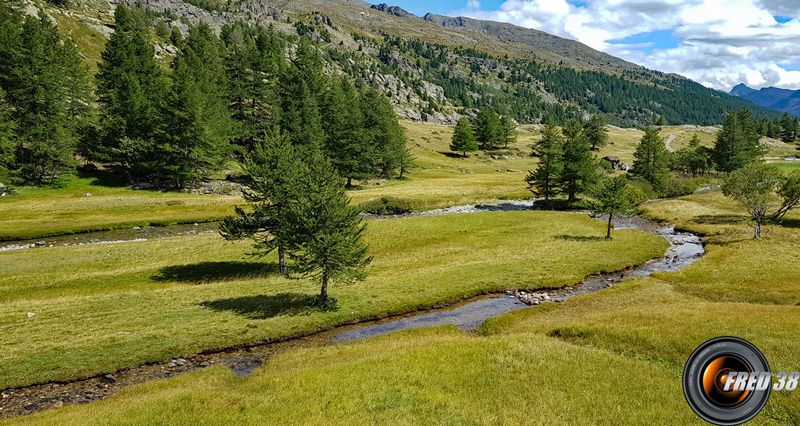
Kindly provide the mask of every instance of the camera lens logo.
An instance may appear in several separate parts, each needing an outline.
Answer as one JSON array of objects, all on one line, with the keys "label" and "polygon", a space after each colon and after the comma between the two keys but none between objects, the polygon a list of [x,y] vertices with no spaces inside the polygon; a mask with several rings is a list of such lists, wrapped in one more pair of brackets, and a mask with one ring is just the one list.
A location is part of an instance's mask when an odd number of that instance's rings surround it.
[{"label": "camera lens logo", "polygon": [[683,373],[683,389],[688,403],[695,413],[703,419],[715,425],[737,425],[748,421],[757,415],[764,407],[770,395],[772,374],[766,359],[754,345],[742,339],[731,337],[719,337],[703,343],[690,356]]}]

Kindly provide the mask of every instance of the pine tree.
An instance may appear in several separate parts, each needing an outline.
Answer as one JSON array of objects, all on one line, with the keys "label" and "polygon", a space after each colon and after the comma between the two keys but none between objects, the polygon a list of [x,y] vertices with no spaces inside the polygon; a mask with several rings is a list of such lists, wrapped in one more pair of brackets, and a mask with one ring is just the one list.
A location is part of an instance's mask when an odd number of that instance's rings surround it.
[{"label": "pine tree", "polygon": [[246,24],[239,23],[223,27],[221,38],[226,47],[225,64],[228,83],[228,97],[233,118],[241,125],[236,139],[238,144],[250,149],[263,134],[270,122],[276,122],[278,115],[277,83],[281,74],[285,71],[284,44],[272,29],[265,29],[259,26],[253,27]]},{"label": "pine tree", "polygon": [[169,41],[176,47],[181,48],[183,43],[183,36],[180,30],[177,26],[173,26],[170,32],[170,33]]},{"label": "pine tree", "polygon": [[220,168],[224,155],[230,152],[229,140],[233,132],[233,125],[225,96],[226,81],[219,50],[219,42],[208,25],[202,23],[191,29],[182,49],[173,61],[172,86],[169,123],[166,132],[170,140],[171,157],[167,169],[168,175],[179,185],[195,181]]},{"label": "pine tree", "polygon": [[478,146],[468,119],[462,116],[459,120],[454,130],[450,146],[450,150],[454,152],[462,152],[462,157],[466,157],[466,152],[478,151]]},{"label": "pine tree", "polygon": [[[2,80],[6,93],[6,99],[13,109],[13,119],[17,125],[18,148],[16,159],[20,177],[29,182],[38,183],[55,179],[60,174],[70,171],[74,165],[76,148],[82,123],[89,112],[91,103],[87,69],[72,42],[68,40],[62,42],[57,29],[41,9],[38,17],[27,16],[11,48],[7,47],[9,56],[2,59]],[[6,27],[2,30],[10,30],[14,27]]]},{"label": "pine tree", "polygon": [[510,143],[515,143],[517,139],[516,125],[513,119],[507,115],[503,115],[500,119],[500,122],[503,133],[504,148],[507,148]]},{"label": "pine tree", "polygon": [[487,150],[496,148],[503,139],[503,131],[499,115],[492,109],[481,109],[474,122],[474,133],[478,142],[481,144],[481,149]]},{"label": "pine tree", "polygon": [[659,135],[658,129],[652,128],[647,128],[642,138],[634,153],[634,159],[633,168],[631,174],[642,178],[653,186],[658,191],[663,190],[669,175],[668,169],[670,162],[670,154],[667,150],[664,141]]},{"label": "pine tree", "polygon": [[243,166],[249,177],[248,190],[242,193],[253,211],[247,211],[237,206],[235,210],[236,215],[225,219],[220,227],[221,234],[228,240],[253,239],[256,252],[251,254],[265,256],[277,248],[279,256],[279,268],[281,274],[288,274],[288,268],[285,261],[285,251],[286,243],[280,240],[280,228],[283,223],[282,216],[290,204],[297,198],[299,173],[301,169],[301,160],[297,149],[293,147],[287,134],[275,127],[267,131],[263,142],[259,142],[255,147],[251,157]]},{"label": "pine tree", "polygon": [[366,134],[367,144],[371,144],[375,149],[377,167],[383,176],[388,177],[397,169],[401,167],[406,149],[406,139],[404,131],[398,120],[398,117],[387,97],[373,89],[369,89],[362,94],[360,103],[363,117],[363,127]]},{"label": "pine tree", "polygon": [[587,139],[591,145],[591,150],[596,150],[606,145],[608,140],[608,131],[602,116],[598,114],[594,114],[584,126],[584,132]]},{"label": "pine tree", "polygon": [[362,241],[366,227],[361,221],[359,210],[349,204],[344,185],[331,163],[319,154],[311,158],[307,166],[301,171],[297,189],[297,197],[282,216],[284,223],[276,237],[281,241],[286,241],[289,257],[294,260],[294,269],[298,272],[312,277],[320,282],[321,290],[318,303],[323,306],[332,305],[336,301],[328,297],[328,285],[333,282],[347,282],[365,277],[365,268],[371,260],[367,255],[368,246]]},{"label": "pine tree", "polygon": [[747,108],[739,111],[727,113],[722,131],[718,134],[712,154],[717,169],[723,172],[730,172],[738,169],[753,161],[765,152],[759,142],[759,135],[755,123],[750,119],[751,113]]},{"label": "pine tree", "polygon": [[322,126],[322,120],[320,108],[317,100],[318,96],[312,93],[299,71],[293,66],[286,70],[280,80],[279,89],[280,108],[279,119],[280,127],[291,136],[293,144],[301,149],[308,155],[312,155],[322,149],[325,136]]},{"label": "pine tree", "polygon": [[593,194],[596,201],[593,206],[593,211],[597,214],[608,214],[607,231],[606,238],[611,239],[612,220],[615,215],[626,215],[631,214],[634,208],[634,204],[631,200],[631,194],[628,186],[626,176],[620,175],[613,178],[608,178],[602,181],[596,186]]},{"label": "pine tree", "polygon": [[17,148],[15,132],[16,124],[12,118],[12,112],[10,107],[5,100],[5,95],[2,89],[0,89],[0,178],[4,179],[10,175],[14,166],[15,155]]},{"label": "pine tree", "polygon": [[575,201],[577,193],[583,193],[589,190],[597,181],[599,177],[598,172],[598,164],[595,160],[590,150],[590,145],[581,126],[577,121],[573,120],[564,127],[563,132],[565,138],[563,148],[563,170],[560,176],[560,181],[564,188],[564,192],[567,192],[569,202]]},{"label": "pine tree", "polygon": [[781,132],[781,139],[783,142],[790,143],[795,141],[798,129],[796,127],[796,121],[786,112],[780,120]]},{"label": "pine tree", "polygon": [[363,126],[364,120],[359,97],[350,81],[343,77],[336,80],[332,83],[325,95],[323,109],[323,127],[325,131],[325,151],[339,174],[347,179],[347,188],[352,187],[352,180],[375,176],[379,173],[376,148],[367,136]]},{"label": "pine tree", "polygon": [[563,159],[563,145],[564,141],[560,135],[557,127],[550,122],[542,129],[542,139],[535,145],[531,156],[538,159],[538,164],[536,170],[529,173],[526,179],[529,188],[534,194],[547,200],[559,194],[561,188],[559,181],[564,168]]},{"label": "pine tree", "polygon": [[119,161],[126,170],[131,181],[157,172],[161,158],[157,141],[164,126],[162,113],[167,89],[165,78],[154,57],[154,47],[149,41],[149,24],[140,8],[130,9],[122,5],[115,9],[116,31],[112,34],[101,55],[97,77],[97,93],[100,106],[100,145],[90,148],[92,155],[108,161]]}]

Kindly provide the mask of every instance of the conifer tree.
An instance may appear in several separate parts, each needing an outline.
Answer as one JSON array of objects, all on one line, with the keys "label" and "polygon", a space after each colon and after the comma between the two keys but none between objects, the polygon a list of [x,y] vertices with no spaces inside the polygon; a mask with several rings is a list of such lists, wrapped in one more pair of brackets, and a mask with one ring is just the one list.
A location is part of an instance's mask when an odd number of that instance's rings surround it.
[{"label": "conifer tree", "polygon": [[689,146],[678,150],[673,155],[673,159],[671,167],[674,171],[695,177],[706,172],[711,169],[711,157],[710,150],[706,147],[700,145],[700,141],[695,133],[690,141]]},{"label": "conifer tree", "polygon": [[163,124],[163,111],[167,87],[164,75],[154,58],[154,48],[149,39],[149,24],[140,8],[130,8],[120,5],[115,10],[116,31],[112,34],[101,55],[97,77],[97,93],[100,106],[100,145],[90,149],[92,155],[108,161],[119,161],[128,173],[129,180],[157,173],[161,158],[158,140]]},{"label": "conifer tree", "polygon": [[558,128],[551,123],[547,123],[542,131],[542,139],[535,145],[531,156],[538,159],[537,167],[535,171],[529,173],[526,179],[529,188],[534,194],[547,200],[557,195],[560,191],[560,178],[564,168],[563,159],[563,139],[559,133]]},{"label": "conifer tree", "polygon": [[504,137],[500,118],[494,109],[486,109],[480,110],[474,122],[474,133],[478,142],[481,144],[481,149],[487,150],[496,148],[502,141]]},{"label": "conifer tree", "polygon": [[360,103],[364,120],[363,125],[367,140],[375,149],[377,168],[381,175],[388,177],[397,169],[401,167],[406,149],[406,140],[403,128],[399,124],[398,117],[387,97],[373,89],[368,89],[362,94]]},{"label": "conifer tree", "polygon": [[219,41],[207,24],[201,23],[191,29],[182,49],[173,61],[172,85],[169,123],[166,132],[170,140],[171,157],[167,169],[168,175],[179,185],[195,181],[220,168],[224,155],[230,152],[229,140],[233,132],[233,123],[231,119],[225,94],[226,83],[224,70],[219,52]]},{"label": "conifer tree", "polygon": [[583,193],[589,190],[598,180],[598,165],[593,156],[590,150],[590,145],[580,124],[573,119],[562,131],[564,135],[563,156],[563,170],[560,176],[560,181],[564,188],[564,192],[567,193],[569,202],[575,202],[577,193]]},{"label": "conifer tree", "polygon": [[[18,148],[15,161],[19,167],[19,176],[26,181],[36,183],[53,180],[60,174],[71,170],[75,162],[75,153],[82,122],[90,111],[90,94],[87,69],[72,42],[68,40],[62,42],[57,29],[46,14],[40,10],[38,17],[27,16],[11,47],[6,47],[8,54],[2,61],[2,80],[8,103],[12,106],[13,118],[17,126]],[[11,26],[2,30],[13,30]]]},{"label": "conifer tree", "polygon": [[790,143],[795,141],[798,131],[797,126],[797,122],[786,112],[780,120],[781,132],[781,139],[783,142]]},{"label": "conifer tree", "polygon": [[727,113],[722,131],[719,132],[712,153],[714,161],[718,170],[724,172],[730,172],[743,167],[758,158],[764,152],[759,142],[759,136],[756,124],[750,119],[751,115],[750,110],[744,109],[739,111]]},{"label": "conifer tree", "polygon": [[299,70],[292,65],[284,73],[280,80],[279,89],[280,104],[279,119],[280,127],[289,134],[292,139],[293,144],[302,150],[309,156],[321,150],[325,136],[322,126],[322,118],[317,96],[312,93]]},{"label": "conifer tree", "polygon": [[296,193],[297,197],[282,216],[284,223],[276,237],[281,241],[285,241],[290,258],[294,261],[294,269],[299,273],[310,276],[318,281],[321,287],[318,303],[323,306],[335,304],[335,300],[328,297],[328,287],[331,283],[345,282],[365,278],[365,268],[372,259],[367,256],[368,246],[362,241],[366,228],[360,217],[359,210],[350,205],[342,179],[336,172],[332,164],[320,154],[313,156],[300,173]]},{"label": "conifer tree", "polygon": [[593,212],[608,215],[606,239],[611,239],[612,220],[615,215],[626,215],[631,214],[634,208],[630,191],[628,187],[627,180],[623,174],[615,177],[605,179],[596,186],[593,194],[596,201],[593,207]]},{"label": "conifer tree", "polygon": [[503,115],[500,119],[500,122],[503,133],[503,138],[504,148],[507,148],[510,143],[513,143],[517,141],[516,127],[515,123],[512,118],[507,115]]},{"label": "conifer tree", "polygon": [[17,147],[15,134],[16,124],[12,118],[12,112],[5,99],[5,95],[2,89],[0,89],[0,178],[5,178],[9,176],[14,167],[15,155]]},{"label": "conifer tree", "polygon": [[277,122],[278,113],[277,84],[280,75],[285,71],[284,44],[272,29],[265,29],[260,26],[253,27],[247,24],[238,23],[226,25],[222,30],[221,39],[226,46],[225,65],[228,83],[228,97],[233,118],[241,125],[236,139],[238,144],[251,148],[258,138],[263,135],[270,122]]},{"label": "conifer tree", "polygon": [[325,151],[339,174],[347,179],[347,188],[352,187],[352,180],[375,176],[378,172],[376,157],[377,149],[368,137],[363,127],[364,119],[359,97],[350,81],[343,77],[335,80],[328,89],[325,96],[323,108],[323,127],[325,131]]},{"label": "conifer tree", "polygon": [[456,152],[462,152],[462,157],[466,157],[466,152],[478,151],[478,146],[468,119],[465,117],[461,117],[455,127],[450,146],[450,150]]},{"label": "conifer tree", "polygon": [[667,150],[664,141],[659,135],[658,129],[654,128],[647,128],[642,138],[634,153],[634,159],[633,168],[631,174],[642,178],[653,186],[658,192],[664,188],[669,175],[668,169],[670,162],[670,154]]},{"label": "conifer tree", "polygon": [[277,248],[279,257],[279,269],[281,274],[288,274],[285,256],[286,243],[281,240],[280,228],[283,224],[282,216],[288,207],[298,196],[298,175],[302,167],[300,156],[296,148],[292,146],[289,136],[276,127],[267,131],[263,142],[257,143],[250,158],[243,166],[249,177],[248,190],[242,193],[253,211],[247,211],[237,206],[235,210],[236,215],[225,219],[219,228],[222,236],[229,240],[237,240],[246,238],[253,239],[255,251],[252,255],[265,256]]},{"label": "conifer tree", "polygon": [[584,131],[586,138],[591,145],[591,150],[596,150],[606,145],[608,140],[608,131],[606,127],[603,118],[600,114],[596,114],[591,117],[589,121],[584,124]]}]

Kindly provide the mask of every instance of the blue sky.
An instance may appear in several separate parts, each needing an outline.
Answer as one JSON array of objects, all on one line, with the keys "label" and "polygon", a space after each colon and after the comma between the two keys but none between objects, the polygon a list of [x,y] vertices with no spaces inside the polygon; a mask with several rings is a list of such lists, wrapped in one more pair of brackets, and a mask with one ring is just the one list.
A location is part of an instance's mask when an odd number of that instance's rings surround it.
[{"label": "blue sky", "polygon": [[797,0],[689,0],[673,1],[637,0],[368,0],[374,3],[384,2],[399,6],[420,16],[428,12],[453,16],[460,15],[511,23],[579,41],[594,48],[652,69],[684,75],[707,86],[726,91],[742,82],[754,88],[769,86],[800,89],[800,8]]}]

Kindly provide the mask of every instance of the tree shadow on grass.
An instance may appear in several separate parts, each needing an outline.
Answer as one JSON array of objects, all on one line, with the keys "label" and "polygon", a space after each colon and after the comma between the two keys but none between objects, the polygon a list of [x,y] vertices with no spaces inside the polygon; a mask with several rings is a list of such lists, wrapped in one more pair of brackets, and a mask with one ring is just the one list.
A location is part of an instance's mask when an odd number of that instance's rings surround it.
[{"label": "tree shadow on grass", "polygon": [[603,236],[578,236],[564,235],[560,235],[553,238],[568,241],[587,242],[608,241],[608,239]]},{"label": "tree shadow on grass", "polygon": [[205,283],[245,279],[252,279],[261,278],[276,274],[280,271],[277,263],[260,263],[236,261],[229,262],[204,262],[187,265],[178,265],[165,267],[161,269],[159,274],[151,278],[157,281],[168,281],[192,283],[200,284]]},{"label": "tree shadow on grass", "polygon": [[250,296],[205,302],[202,304],[212,310],[232,312],[253,319],[265,319],[283,315],[285,316],[308,315],[314,312],[329,311],[339,309],[334,306],[323,307],[318,304],[316,295],[312,295],[296,293],[279,293],[281,294]]},{"label": "tree shadow on grass", "polygon": [[460,159],[465,158],[459,153],[457,153],[449,151],[437,151],[438,153],[451,158]]},{"label": "tree shadow on grass", "polygon": [[742,215],[734,215],[701,215],[693,217],[693,221],[698,224],[726,225],[739,224],[745,223],[748,218]]}]

